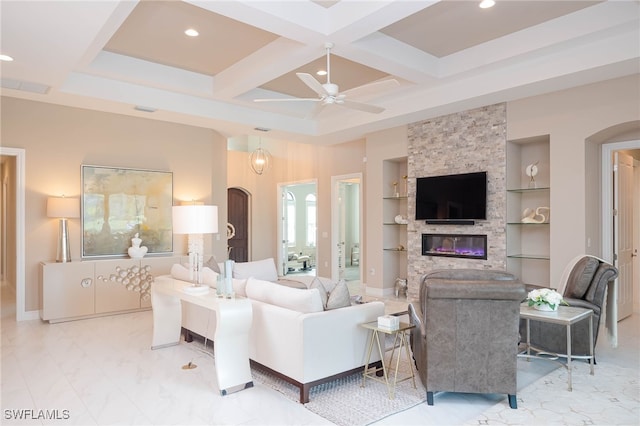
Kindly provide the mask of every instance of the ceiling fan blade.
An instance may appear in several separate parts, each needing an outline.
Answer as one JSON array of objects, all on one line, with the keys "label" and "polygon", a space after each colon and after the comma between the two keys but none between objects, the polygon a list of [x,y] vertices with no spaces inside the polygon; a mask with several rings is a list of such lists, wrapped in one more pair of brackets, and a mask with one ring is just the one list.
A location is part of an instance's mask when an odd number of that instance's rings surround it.
[{"label": "ceiling fan blade", "polygon": [[278,102],[297,101],[309,101],[318,102],[321,100],[317,98],[271,98],[269,99],[255,99],[252,101],[257,102]]},{"label": "ceiling fan blade", "polygon": [[367,97],[365,96],[373,95],[384,92],[399,86],[399,82],[394,79],[389,79],[366,84],[341,92],[345,95],[350,98]]},{"label": "ceiling fan blade", "polygon": [[335,104],[340,105],[348,108],[366,112],[375,113],[380,113],[384,111],[384,108],[373,105],[347,100],[342,101]]},{"label": "ceiling fan blade", "polygon": [[305,119],[312,119],[314,118],[321,112],[325,105],[324,103],[319,102],[305,117]]},{"label": "ceiling fan blade", "polygon": [[307,73],[296,73],[297,76],[310,88],[320,96],[324,96],[329,95],[325,89],[322,84],[311,75]]}]

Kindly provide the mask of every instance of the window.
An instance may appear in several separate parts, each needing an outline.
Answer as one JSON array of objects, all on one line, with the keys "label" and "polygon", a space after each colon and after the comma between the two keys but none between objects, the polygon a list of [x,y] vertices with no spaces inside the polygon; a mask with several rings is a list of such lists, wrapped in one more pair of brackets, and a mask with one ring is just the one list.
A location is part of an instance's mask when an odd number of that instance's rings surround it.
[{"label": "window", "polygon": [[316,246],[316,224],[317,223],[316,216],[316,196],[313,194],[308,194],[305,199],[306,211],[307,222],[306,237],[306,246]]},{"label": "window", "polygon": [[292,192],[287,192],[286,197],[286,213],[287,233],[286,238],[288,246],[296,246],[296,202],[295,197]]}]

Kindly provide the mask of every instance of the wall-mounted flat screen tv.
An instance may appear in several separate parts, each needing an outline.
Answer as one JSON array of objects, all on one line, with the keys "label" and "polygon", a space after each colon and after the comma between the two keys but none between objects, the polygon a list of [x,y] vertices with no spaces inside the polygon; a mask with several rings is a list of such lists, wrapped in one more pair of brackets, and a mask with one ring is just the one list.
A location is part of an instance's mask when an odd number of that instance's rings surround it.
[{"label": "wall-mounted flat screen tv", "polygon": [[416,220],[458,221],[463,220],[486,220],[487,182],[487,171],[470,173],[416,178]]}]

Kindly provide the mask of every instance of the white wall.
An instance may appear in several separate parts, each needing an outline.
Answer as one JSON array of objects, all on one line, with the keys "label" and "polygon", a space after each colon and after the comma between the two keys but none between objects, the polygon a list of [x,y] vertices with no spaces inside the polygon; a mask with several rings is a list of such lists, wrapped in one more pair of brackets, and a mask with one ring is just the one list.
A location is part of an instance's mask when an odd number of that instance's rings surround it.
[{"label": "white wall", "polygon": [[[226,224],[226,140],[215,131],[171,123],[11,98],[2,97],[2,123],[1,136],[3,146],[26,149],[25,239],[26,250],[25,269],[25,311],[33,311],[39,309],[38,286],[38,270],[40,262],[54,260],[56,256],[56,243],[58,235],[58,222],[46,217],[46,199],[52,195],[81,196],[81,164],[173,171],[173,201],[195,200],[221,205],[219,223]],[[77,262],[81,254],[81,220],[73,219],[68,222],[72,260]],[[223,259],[226,252],[226,240],[207,237],[205,251]],[[174,236],[174,253],[186,253],[186,236]]]},{"label": "white wall", "polygon": [[[599,241],[600,229],[598,218],[600,186],[595,178],[599,176],[599,157],[596,149],[588,144],[597,145],[619,139],[621,134],[632,134],[640,128],[640,104],[637,97],[640,92],[640,75],[630,76],[507,103],[507,137],[511,139],[550,134],[551,206],[552,210],[551,233],[551,275],[552,285],[560,280],[565,265],[577,255],[594,250],[594,242]],[[588,238],[592,241],[591,248],[586,247]]]}]

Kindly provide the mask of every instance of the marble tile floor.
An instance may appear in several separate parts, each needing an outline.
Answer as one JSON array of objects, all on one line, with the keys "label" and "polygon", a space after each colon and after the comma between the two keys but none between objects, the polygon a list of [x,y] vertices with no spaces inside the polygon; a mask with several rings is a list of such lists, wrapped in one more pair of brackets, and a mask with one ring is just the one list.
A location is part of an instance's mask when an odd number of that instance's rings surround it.
[{"label": "marble tile floor", "polygon": [[[96,424],[165,425],[319,425],[331,423],[278,393],[257,383],[254,388],[221,397],[218,393],[212,357],[185,344],[154,351],[149,350],[152,325],[152,311],[69,322],[51,325],[37,320],[16,323],[12,296],[3,289],[1,300],[1,424],[61,424],[92,425]],[[422,404],[379,421],[377,425],[446,425],[467,424],[495,404],[506,403],[503,396],[456,394],[437,394],[435,406]],[[598,340],[597,359],[640,371],[640,338],[639,316],[635,315],[619,324],[620,344],[616,350],[609,347],[606,338]],[[549,361],[519,362],[518,387],[526,386],[558,367]],[[54,414],[59,420],[30,419],[16,420],[17,409],[37,415],[42,409]],[[189,361],[199,366],[193,370],[182,370]]]}]

